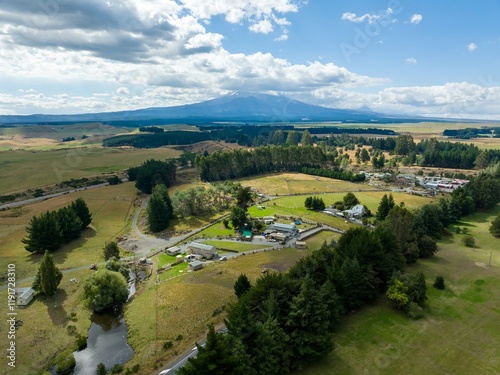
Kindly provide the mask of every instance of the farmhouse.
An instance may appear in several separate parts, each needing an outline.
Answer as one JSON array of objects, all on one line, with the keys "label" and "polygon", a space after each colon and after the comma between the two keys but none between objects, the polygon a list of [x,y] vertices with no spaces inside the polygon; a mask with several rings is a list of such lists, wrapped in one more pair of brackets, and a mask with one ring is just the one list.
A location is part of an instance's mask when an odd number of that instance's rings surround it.
[{"label": "farmhouse", "polygon": [[197,260],[190,262],[188,265],[188,270],[194,271],[202,269],[204,265],[203,266],[203,262]]},{"label": "farmhouse", "polygon": [[215,257],[217,255],[215,246],[204,244],[193,242],[187,245],[187,252],[190,254],[198,254],[207,259],[211,259]]},{"label": "farmhouse", "polygon": [[285,238],[290,238],[294,236],[298,233],[298,230],[296,226],[292,224],[288,224],[276,223],[268,226],[266,232],[277,232],[285,236]]},{"label": "farmhouse", "polygon": [[364,206],[360,204],[359,204],[357,205],[356,205],[350,209],[344,211],[344,215],[348,217],[355,218],[360,218],[362,217],[366,214],[366,210]]},{"label": "farmhouse", "polygon": [[33,298],[35,291],[33,288],[27,287],[25,288],[17,288],[16,291],[16,298],[17,296],[16,302],[18,306],[25,306],[29,304]]},{"label": "farmhouse", "polygon": [[177,246],[173,246],[165,250],[165,253],[169,255],[174,256],[180,254],[181,250],[181,248]]}]

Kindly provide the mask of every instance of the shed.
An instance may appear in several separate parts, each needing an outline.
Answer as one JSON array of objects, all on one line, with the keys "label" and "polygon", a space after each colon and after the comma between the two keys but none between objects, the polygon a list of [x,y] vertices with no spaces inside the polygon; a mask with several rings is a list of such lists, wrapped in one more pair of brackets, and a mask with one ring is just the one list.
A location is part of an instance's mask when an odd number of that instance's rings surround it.
[{"label": "shed", "polygon": [[180,254],[181,250],[181,248],[177,246],[173,246],[165,250],[165,253],[172,256],[179,254]]},{"label": "shed", "polygon": [[197,254],[207,259],[211,259],[215,257],[217,255],[216,248],[215,246],[211,245],[194,242],[193,242],[189,244],[188,243],[187,249],[189,254]]},{"label": "shed", "polygon": [[296,241],[295,247],[298,249],[307,249],[307,245],[305,241]]},{"label": "shed", "polygon": [[16,300],[16,304],[19,306],[25,306],[29,304],[32,301],[35,291],[34,289],[30,287],[25,287],[27,288],[20,288],[16,289],[16,295],[17,299]]},{"label": "shed", "polygon": [[194,260],[188,264],[188,270],[194,271],[202,269],[204,265],[203,262],[196,260]]},{"label": "shed", "polygon": [[269,230],[274,230],[274,231],[286,234],[289,236],[294,236],[298,231],[297,227],[293,224],[288,224],[276,223],[271,225],[270,225],[266,228]]}]

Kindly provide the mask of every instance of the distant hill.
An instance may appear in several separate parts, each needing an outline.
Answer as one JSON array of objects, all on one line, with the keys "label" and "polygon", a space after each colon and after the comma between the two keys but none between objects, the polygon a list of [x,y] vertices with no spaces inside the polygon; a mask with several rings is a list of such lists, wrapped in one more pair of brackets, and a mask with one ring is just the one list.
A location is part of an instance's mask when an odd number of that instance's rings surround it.
[{"label": "distant hill", "polygon": [[427,121],[431,119],[414,116],[391,116],[373,112],[369,110],[354,110],[336,109],[313,105],[290,99],[284,96],[244,92],[235,92],[218,98],[195,104],[167,107],[156,107],[130,111],[109,112],[66,115],[44,115],[38,114],[22,116],[18,115],[6,115],[0,116],[0,124],[32,124],[94,122],[135,126],[143,124],[178,122],[198,123],[220,121],[257,122],[277,123],[323,121],[377,123],[412,122]]}]

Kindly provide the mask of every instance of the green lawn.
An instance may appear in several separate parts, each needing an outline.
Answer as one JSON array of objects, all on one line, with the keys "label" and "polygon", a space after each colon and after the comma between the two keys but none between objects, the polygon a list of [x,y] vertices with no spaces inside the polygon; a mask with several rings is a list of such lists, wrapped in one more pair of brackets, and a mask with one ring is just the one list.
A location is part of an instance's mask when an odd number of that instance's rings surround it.
[{"label": "green lawn", "polygon": [[[434,258],[422,260],[408,268],[409,272],[425,272],[428,288],[428,305],[424,319],[411,321],[401,313],[392,309],[384,297],[380,297],[378,302],[344,318],[340,328],[334,336],[336,348],[332,353],[314,365],[296,373],[301,375],[360,374],[498,374],[500,367],[500,331],[498,327],[500,308],[500,240],[491,236],[488,231],[489,224],[500,211],[500,205],[493,212],[476,214],[462,221],[461,226],[468,226],[480,247],[476,249],[466,248],[460,243],[461,235],[456,235],[439,243],[440,250]],[[437,274],[445,278],[446,290],[438,291],[431,286]],[[487,267],[490,251],[492,255],[492,267]]]},{"label": "green lawn", "polygon": [[259,249],[273,247],[270,245],[264,245],[254,244],[246,242],[235,242],[227,241],[211,240],[202,241],[202,242],[214,246],[218,249],[223,250],[230,250],[240,252],[249,251]]}]

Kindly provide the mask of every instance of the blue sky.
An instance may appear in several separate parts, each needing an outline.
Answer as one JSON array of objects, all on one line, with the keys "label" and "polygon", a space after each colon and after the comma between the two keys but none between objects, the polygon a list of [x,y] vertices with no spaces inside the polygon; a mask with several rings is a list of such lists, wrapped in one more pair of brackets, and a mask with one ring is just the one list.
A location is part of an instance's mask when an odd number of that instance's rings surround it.
[{"label": "blue sky", "polygon": [[121,110],[192,103],[213,98],[236,90],[255,91],[280,94],[310,103],[339,108],[369,108],[378,112],[450,117],[500,119],[500,45],[500,0],[470,1],[338,0],[70,0],[0,0],[0,114],[59,113],[76,113]]}]

